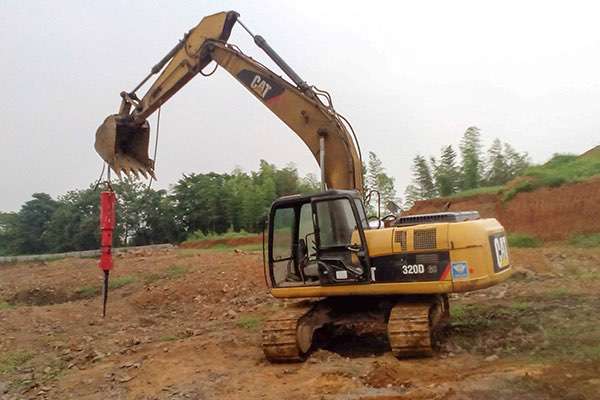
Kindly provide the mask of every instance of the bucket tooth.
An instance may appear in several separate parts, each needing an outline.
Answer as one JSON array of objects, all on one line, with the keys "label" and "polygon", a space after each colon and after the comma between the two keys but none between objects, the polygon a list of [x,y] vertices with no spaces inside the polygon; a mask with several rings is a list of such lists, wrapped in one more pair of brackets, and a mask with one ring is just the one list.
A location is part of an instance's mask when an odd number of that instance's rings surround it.
[{"label": "bucket tooth", "polygon": [[148,179],[148,176],[145,170],[141,168],[137,171],[146,179]]}]

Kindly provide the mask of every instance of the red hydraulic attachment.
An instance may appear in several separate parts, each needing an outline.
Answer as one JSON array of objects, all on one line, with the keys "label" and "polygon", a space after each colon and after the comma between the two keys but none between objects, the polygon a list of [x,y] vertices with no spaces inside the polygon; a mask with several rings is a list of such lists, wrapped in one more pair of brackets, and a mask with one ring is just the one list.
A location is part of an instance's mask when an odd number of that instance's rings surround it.
[{"label": "red hydraulic attachment", "polygon": [[112,251],[113,237],[113,233],[116,221],[116,215],[115,211],[116,205],[116,195],[112,190],[100,192],[100,218],[101,240],[101,252],[99,266],[104,271],[103,304],[103,318],[106,313],[106,307],[108,295],[108,290],[109,272],[113,266]]}]

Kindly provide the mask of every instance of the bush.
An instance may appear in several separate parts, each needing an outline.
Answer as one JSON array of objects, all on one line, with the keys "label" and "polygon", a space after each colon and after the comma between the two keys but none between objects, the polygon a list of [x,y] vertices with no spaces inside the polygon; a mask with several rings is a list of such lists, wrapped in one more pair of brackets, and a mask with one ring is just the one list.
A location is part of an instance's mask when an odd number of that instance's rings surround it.
[{"label": "bush", "polygon": [[570,238],[569,244],[576,247],[584,248],[599,247],[600,245],[600,233],[598,234],[590,234],[586,235],[582,234],[580,235],[576,235]]},{"label": "bush", "polygon": [[533,248],[541,246],[542,241],[535,237],[527,234],[518,233],[508,234],[508,240],[509,246],[513,247],[522,248]]}]

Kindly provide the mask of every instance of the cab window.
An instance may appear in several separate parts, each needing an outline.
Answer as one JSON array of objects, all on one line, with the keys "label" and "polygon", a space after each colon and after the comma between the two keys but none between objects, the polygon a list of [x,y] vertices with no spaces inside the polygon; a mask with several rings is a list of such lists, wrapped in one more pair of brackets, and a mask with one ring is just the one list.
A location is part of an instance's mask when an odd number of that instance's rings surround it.
[{"label": "cab window", "polygon": [[295,209],[290,207],[291,208],[280,208],[276,209],[274,217],[273,226],[272,251],[272,257],[273,261],[280,261],[292,258],[293,232],[295,220]]},{"label": "cab window", "polygon": [[347,246],[351,244],[352,236],[353,232],[357,229],[356,219],[353,213],[350,200],[343,198],[342,199],[328,200],[320,201],[316,202],[316,210],[319,227],[320,248]]}]

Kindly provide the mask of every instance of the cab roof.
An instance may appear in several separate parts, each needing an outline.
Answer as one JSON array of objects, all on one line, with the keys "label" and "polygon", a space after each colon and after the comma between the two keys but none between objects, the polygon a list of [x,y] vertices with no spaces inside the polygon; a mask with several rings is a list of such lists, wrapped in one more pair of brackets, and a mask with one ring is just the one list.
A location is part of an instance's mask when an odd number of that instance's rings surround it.
[{"label": "cab roof", "polygon": [[345,197],[356,198],[360,199],[361,197],[360,193],[355,190],[328,190],[320,192],[307,194],[299,194],[284,196],[277,199],[272,203],[272,207],[276,207],[281,206],[298,203],[302,203],[309,202],[313,200],[321,199],[325,199],[331,197]]}]

